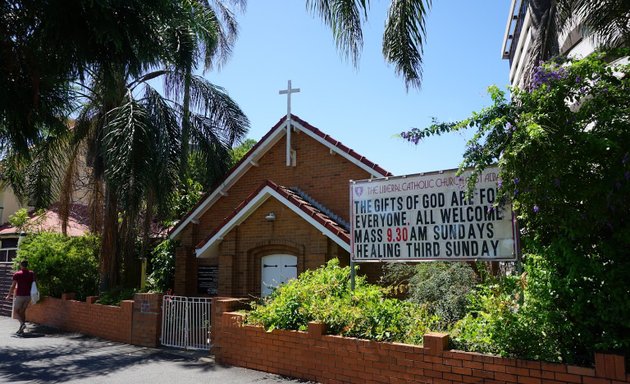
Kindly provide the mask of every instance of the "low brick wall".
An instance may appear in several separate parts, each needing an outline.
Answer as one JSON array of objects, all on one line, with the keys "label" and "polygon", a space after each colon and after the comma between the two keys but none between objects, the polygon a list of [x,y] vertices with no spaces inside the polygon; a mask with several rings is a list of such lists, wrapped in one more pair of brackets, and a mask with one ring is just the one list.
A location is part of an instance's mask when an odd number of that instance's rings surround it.
[{"label": "low brick wall", "polygon": [[549,384],[570,383],[593,384],[630,384],[630,375],[626,374],[624,357],[615,355],[597,354],[595,368],[591,368],[504,358],[475,353],[447,350],[449,335],[436,333],[425,335],[423,347],[394,343],[386,343],[327,335],[322,324],[311,323],[307,332],[276,330],[269,333],[262,328],[242,324],[242,315],[232,311],[242,306],[242,301],[234,299],[215,299],[213,303],[212,323],[213,351],[217,362],[325,383],[363,383],[367,384],[386,383],[500,383]]},{"label": "low brick wall", "polygon": [[162,294],[134,294],[134,301],[132,323],[132,339],[131,344],[150,347],[156,347],[160,345],[160,340],[162,321]]},{"label": "low brick wall", "polygon": [[113,306],[96,304],[96,297],[88,297],[85,302],[73,300],[71,295],[63,295],[61,299],[46,297],[36,304],[28,307],[26,315],[28,321],[53,327],[66,331],[81,333],[113,341],[137,345],[152,347],[158,346],[161,327],[161,314],[162,294],[136,294],[133,300],[123,300],[120,306]]}]

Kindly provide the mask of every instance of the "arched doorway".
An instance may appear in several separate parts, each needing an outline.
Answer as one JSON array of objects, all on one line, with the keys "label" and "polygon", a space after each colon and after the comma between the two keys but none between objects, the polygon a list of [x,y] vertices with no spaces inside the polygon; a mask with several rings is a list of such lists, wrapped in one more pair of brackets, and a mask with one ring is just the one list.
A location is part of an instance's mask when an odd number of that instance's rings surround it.
[{"label": "arched doorway", "polygon": [[297,256],[285,254],[275,254],[273,255],[264,256],[261,261],[261,296],[265,297],[272,293],[273,289],[281,284],[297,277]]}]

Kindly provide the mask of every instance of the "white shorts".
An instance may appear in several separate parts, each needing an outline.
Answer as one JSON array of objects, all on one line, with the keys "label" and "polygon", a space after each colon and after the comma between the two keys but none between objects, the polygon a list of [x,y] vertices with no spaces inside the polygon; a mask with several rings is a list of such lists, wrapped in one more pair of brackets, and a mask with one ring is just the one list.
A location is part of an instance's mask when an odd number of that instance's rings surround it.
[{"label": "white shorts", "polygon": [[13,318],[17,318],[16,316],[16,312],[22,310],[26,310],[31,299],[31,297],[29,296],[14,296],[13,305]]}]

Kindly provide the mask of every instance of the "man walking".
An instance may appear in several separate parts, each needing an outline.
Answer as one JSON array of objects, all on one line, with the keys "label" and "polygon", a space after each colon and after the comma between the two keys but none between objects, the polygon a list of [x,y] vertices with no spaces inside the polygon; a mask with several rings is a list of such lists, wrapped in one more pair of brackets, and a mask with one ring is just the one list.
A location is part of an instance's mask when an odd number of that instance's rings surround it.
[{"label": "man walking", "polygon": [[13,317],[20,321],[20,326],[16,334],[18,335],[22,335],[26,326],[25,322],[26,320],[26,310],[31,299],[30,294],[32,284],[35,280],[35,275],[33,271],[28,270],[28,262],[24,260],[20,262],[20,270],[13,275],[13,281],[6,299],[9,300],[12,294],[14,298],[13,303]]}]

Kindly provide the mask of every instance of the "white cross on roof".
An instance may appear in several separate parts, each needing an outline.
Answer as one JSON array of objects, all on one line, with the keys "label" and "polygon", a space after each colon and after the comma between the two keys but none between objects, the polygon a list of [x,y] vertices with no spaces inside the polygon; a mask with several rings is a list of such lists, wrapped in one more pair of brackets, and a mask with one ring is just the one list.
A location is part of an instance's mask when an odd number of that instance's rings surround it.
[{"label": "white cross on roof", "polygon": [[288,80],[288,85],[287,89],[278,91],[280,95],[285,94],[287,95],[287,108],[286,127],[287,131],[286,136],[286,165],[289,166],[291,165],[291,143],[290,139],[291,127],[291,94],[300,92],[300,88],[292,88],[291,81],[292,80]]}]

